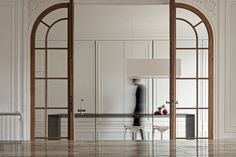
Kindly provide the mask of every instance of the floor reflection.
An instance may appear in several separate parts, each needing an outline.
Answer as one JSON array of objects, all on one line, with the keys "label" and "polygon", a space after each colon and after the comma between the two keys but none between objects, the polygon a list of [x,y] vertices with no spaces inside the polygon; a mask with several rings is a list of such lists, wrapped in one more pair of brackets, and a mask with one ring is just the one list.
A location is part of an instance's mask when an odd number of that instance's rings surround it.
[{"label": "floor reflection", "polygon": [[32,142],[28,141],[14,141],[8,142],[4,141],[0,141],[0,156],[6,156],[10,157],[13,156],[28,157],[26,156],[41,157],[67,157],[65,156],[74,157],[78,156],[83,157],[145,157],[168,156],[177,156],[184,157],[182,156],[195,157],[203,157],[210,156],[208,157],[219,156],[236,156],[236,141],[234,140],[215,141],[201,140],[193,140],[161,141],[95,141],[73,141],[59,140],[57,141],[36,141]]}]

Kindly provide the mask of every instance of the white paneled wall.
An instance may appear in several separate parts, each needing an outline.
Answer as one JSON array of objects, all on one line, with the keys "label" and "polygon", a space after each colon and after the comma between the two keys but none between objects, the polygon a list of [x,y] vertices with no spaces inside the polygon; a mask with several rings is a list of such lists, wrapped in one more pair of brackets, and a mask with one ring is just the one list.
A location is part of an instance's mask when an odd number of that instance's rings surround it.
[{"label": "white paneled wall", "polygon": [[[151,46],[152,41],[130,41],[120,40],[114,41],[76,41],[75,54],[78,57],[75,60],[75,70],[78,75],[76,75],[76,80],[81,81],[81,85],[75,86],[75,91],[79,91],[75,94],[75,98],[78,103],[78,97],[84,98],[85,102],[83,106],[87,113],[132,113],[134,109],[134,95],[135,89],[126,74],[126,59],[131,58],[151,58],[152,52]],[[76,132],[81,134],[75,136],[79,139],[91,139],[90,135],[92,134],[95,136],[94,132],[96,126],[96,138],[102,140],[110,140],[123,139],[124,133],[124,125],[132,124],[133,119],[117,118],[98,118],[97,120],[93,119],[75,120]],[[150,105],[146,105],[145,110],[146,114],[151,111]],[[147,86],[147,90],[149,90],[148,85],[149,81],[147,80],[143,82]],[[96,87],[96,96],[92,93]],[[96,106],[90,102],[95,102],[95,97],[96,99]],[[94,63],[96,63],[96,69],[94,69]],[[92,125],[86,125],[88,122]],[[77,123],[78,120],[81,123]],[[96,83],[95,81],[96,76]]]},{"label": "white paneled wall", "polygon": [[75,111],[76,111],[82,107],[81,101],[81,99],[83,99],[83,103],[87,105],[82,108],[87,110],[86,111],[86,112],[93,113],[95,112],[95,42],[93,41],[75,41],[74,66],[75,67],[76,67],[74,71],[74,95],[75,95],[74,99],[74,103]]},{"label": "white paneled wall", "polygon": [[22,121],[21,117],[17,116],[0,116],[0,140],[21,140],[22,131],[21,128],[22,130],[22,125],[21,121]]},{"label": "white paneled wall", "polygon": [[123,42],[121,41],[98,41],[96,47],[96,63],[97,85],[97,103],[96,105],[97,111],[95,112],[100,113],[122,113],[124,109],[123,110],[124,98],[124,91],[125,71],[124,72],[125,64],[124,66],[125,61],[123,47]]},{"label": "white paneled wall", "polygon": [[219,91],[217,92],[217,96],[219,101],[217,105],[219,106],[218,111],[216,118],[216,124],[217,134],[219,138],[236,138],[236,113],[235,115],[236,109],[235,105],[236,97],[236,85],[235,81],[236,77],[235,67],[236,63],[235,64],[236,57],[235,53],[236,49],[236,29],[235,31],[236,23],[235,15],[236,11],[236,0],[226,0],[224,1],[220,1],[220,6],[219,21],[219,28],[218,32],[219,38],[219,51],[217,54],[219,57],[219,64],[217,64],[218,82]]},{"label": "white paneled wall", "polygon": [[[109,40],[111,41],[76,41],[76,53],[81,53],[75,55],[78,59],[74,62],[82,61],[74,66],[76,73],[81,74],[76,76],[76,80],[80,80],[82,81],[81,85],[75,86],[75,91],[80,90],[81,94],[77,93],[74,98],[77,99],[81,97],[86,98],[83,107],[87,113],[132,113],[134,108],[134,97],[135,89],[126,75],[126,59],[135,58],[152,58],[152,54],[154,58],[168,58],[169,54],[168,40],[153,40],[155,41],[147,40],[139,41],[119,40],[115,41]],[[124,133],[123,125],[132,125],[133,119],[131,118],[96,118],[98,119],[93,119],[76,122],[76,132],[81,134],[75,136],[79,139],[84,139],[87,135],[90,140],[90,134],[95,134],[95,128],[96,130],[96,135],[97,139],[108,139],[112,140],[121,139]],[[146,87],[146,94],[145,113],[151,113],[168,100],[169,96],[169,78],[159,78],[154,81],[154,99],[152,99],[152,81],[149,79],[142,80]],[[207,136],[207,123],[208,125],[207,113],[203,113],[201,112],[199,116],[199,136]],[[185,118],[178,118],[178,131],[177,133],[179,137],[185,137],[185,133],[186,127]],[[151,139],[151,134],[152,118],[143,118],[143,123],[145,127],[145,133],[147,138]],[[169,125],[169,120],[164,118],[154,120],[154,125]],[[192,92],[188,90],[189,97],[186,97],[186,92],[179,92],[178,96],[190,99],[195,95],[195,90]],[[167,131],[164,135],[164,139],[169,139],[169,132]],[[94,60],[96,63],[96,71],[94,68]],[[94,104],[89,102],[96,102],[96,109]],[[96,88],[96,94],[92,90]],[[152,49],[154,46],[154,52],[152,53]],[[156,134],[155,138],[160,138]],[[86,126],[89,121],[90,125]],[[186,85],[182,85],[181,89]],[[167,109],[169,110],[169,106],[167,105]],[[81,69],[82,67],[88,70]],[[152,110],[152,104],[154,107]],[[196,114],[194,111],[192,114]],[[196,61],[194,60],[189,63]],[[94,86],[95,79],[96,81]]]},{"label": "white paneled wall", "polygon": [[[81,98],[85,99],[83,106],[87,113],[132,113],[134,109],[135,99],[134,95],[135,91],[135,87],[131,83],[130,79],[126,76],[126,59],[135,58],[152,58],[152,47],[155,47],[154,52],[156,58],[168,58],[168,40],[154,41],[148,40],[136,41],[118,40],[114,41],[110,40],[111,41],[76,41],[75,52],[76,59],[75,60],[75,73],[77,85],[75,85],[75,92],[76,90],[75,99],[78,104],[75,105],[76,111],[79,106],[79,101]],[[124,136],[124,125],[132,125],[134,119],[130,118],[105,118],[89,119],[75,119],[75,135],[76,139],[80,140],[84,139],[89,140],[94,140],[95,136],[97,140],[122,140]],[[167,82],[162,87],[159,83],[155,88],[159,91],[155,94],[158,96],[154,98],[154,107],[152,110],[152,88],[151,90],[152,83],[151,79],[146,79],[142,80],[146,87],[146,94],[145,113],[150,113],[165,102],[168,98],[169,94],[168,82],[168,78],[166,78]],[[146,139],[152,139],[152,118],[143,118],[143,124],[145,128],[145,135]],[[169,121],[168,118],[155,119],[155,124],[162,125],[169,125]],[[185,130],[185,119],[180,120],[183,127],[181,134],[184,136]],[[155,139],[160,139],[160,133],[156,131],[155,134]],[[167,131],[164,135],[164,139],[169,139],[169,132]],[[131,135],[129,131],[126,138],[131,140]],[[96,69],[94,69],[95,66],[93,62],[96,62]],[[82,81],[79,86],[79,80]],[[96,93],[92,92],[96,89]],[[158,82],[162,84],[164,82]]]},{"label": "white paneled wall", "polygon": [[[20,60],[22,42],[19,38],[21,31],[22,26],[19,22],[23,14],[20,12],[21,6],[18,0],[1,0],[0,3],[0,88],[1,86],[0,95],[0,112],[7,113],[20,112],[22,108],[22,101],[21,103],[23,93],[21,91],[22,83],[21,72],[23,67],[19,64],[23,61]],[[19,116],[0,116],[0,140],[14,140],[14,139],[18,140],[22,138],[22,131],[19,129],[22,128],[22,119],[19,120]]]}]

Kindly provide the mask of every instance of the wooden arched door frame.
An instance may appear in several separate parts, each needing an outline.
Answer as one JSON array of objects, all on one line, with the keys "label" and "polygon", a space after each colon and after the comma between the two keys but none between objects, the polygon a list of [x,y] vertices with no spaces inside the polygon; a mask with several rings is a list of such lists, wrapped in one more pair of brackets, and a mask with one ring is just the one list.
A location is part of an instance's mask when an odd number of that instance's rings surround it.
[{"label": "wooden arched door frame", "polygon": [[[208,45],[209,49],[208,50],[209,54],[208,61],[209,74],[208,75],[209,79],[208,90],[209,88],[208,97],[208,106],[209,110],[208,115],[208,138],[213,140],[213,32],[210,23],[203,13],[197,9],[189,5],[181,3],[175,3],[175,0],[171,0],[170,3],[170,64],[170,101],[171,105],[170,112],[170,139],[176,139],[176,95],[176,78],[175,74],[176,54],[176,8],[181,8],[186,9],[194,13],[200,17],[205,25],[207,29],[208,33]],[[53,11],[57,9],[64,8],[68,8],[68,18],[69,24],[68,30],[68,63],[70,63],[68,66],[68,76],[69,74],[68,80],[69,84],[68,93],[68,139],[73,141],[74,137],[74,132],[73,99],[73,60],[69,60],[71,58],[73,58],[73,0],[70,0],[70,3],[63,3],[52,6],[47,9],[39,15],[34,24],[31,35],[31,140],[35,140],[35,41],[36,31],[41,20],[48,14]]]},{"label": "wooden arched door frame", "polygon": [[[192,12],[198,16],[201,19],[205,26],[207,30],[208,36],[208,139],[213,139],[213,55],[214,49],[213,42],[214,44],[213,35],[213,31],[210,23],[206,17],[202,12],[190,5],[182,3],[175,3],[175,0],[171,0],[170,3],[170,101],[171,105],[170,126],[171,127],[170,132],[170,139],[175,140],[176,138],[176,70],[175,72],[176,64],[176,41],[177,43],[176,34],[176,23],[177,19],[176,16],[176,12],[177,8],[185,9]],[[197,138],[198,140],[198,135]]]},{"label": "wooden arched door frame", "polygon": [[[47,75],[43,78],[37,78],[35,74],[35,55],[36,49],[41,49],[36,47],[36,32],[40,23],[42,23],[48,27],[47,33],[45,39],[45,48],[43,48],[47,53],[47,37],[50,30],[55,24],[61,21],[66,20],[67,20],[67,49],[66,47],[67,53],[67,75],[68,75],[66,79],[67,81],[67,85],[68,106],[65,108],[68,112],[68,134],[67,139],[72,140],[74,139],[74,127],[73,94],[73,59],[72,61],[73,55],[73,41],[74,35],[73,37],[74,31],[74,17],[73,0],[69,0],[71,1],[68,3],[62,3],[56,4],[50,7],[45,10],[39,15],[34,23],[31,34],[31,41],[30,50],[31,48],[30,60],[31,70],[30,68],[31,76],[31,128],[30,132],[31,134],[30,136],[31,140],[35,140],[37,138],[35,135],[35,130],[36,132],[35,125],[35,121],[36,119],[35,112],[37,108],[40,109],[38,108],[40,107],[36,107],[35,90],[35,80],[37,79],[41,79],[48,80]],[[66,8],[67,10],[67,18],[62,18],[56,21],[55,21],[50,25],[41,20],[45,17],[52,12],[58,9],[63,9],[61,8]],[[39,137],[39,139],[43,139],[47,140],[47,129],[45,129],[45,137]],[[48,108],[46,104],[46,107],[41,108],[47,110]],[[47,125],[47,120],[45,120],[45,125]],[[47,119],[46,116],[45,119]]]}]

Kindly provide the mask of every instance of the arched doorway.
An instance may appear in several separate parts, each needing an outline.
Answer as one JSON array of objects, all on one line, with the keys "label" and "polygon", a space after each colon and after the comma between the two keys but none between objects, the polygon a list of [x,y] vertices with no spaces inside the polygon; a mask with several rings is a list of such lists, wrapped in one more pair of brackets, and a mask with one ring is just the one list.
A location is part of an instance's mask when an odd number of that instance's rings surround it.
[{"label": "arched doorway", "polygon": [[[174,69],[172,72],[172,77],[171,82],[172,86],[171,93],[171,99],[174,106],[172,112],[172,122],[171,139],[213,139],[213,32],[209,22],[205,16],[198,10],[190,5],[179,3],[173,3],[171,9],[173,9],[171,16],[171,42],[172,40],[171,49],[171,60],[175,62],[176,58],[180,59],[182,63],[181,71],[181,76],[176,76]],[[195,122],[189,130],[194,130],[194,134],[189,136],[181,133],[182,126],[180,121],[176,118],[176,114],[189,114],[194,115],[192,118]],[[171,65],[173,69],[175,65]],[[186,123],[185,127],[189,127]]]},{"label": "arched doorway", "polygon": [[[172,105],[170,123],[171,128],[170,135],[170,139],[213,139],[213,34],[210,24],[204,15],[198,10],[191,6],[171,1],[170,6],[170,26],[171,30],[170,45],[171,72],[170,89],[170,98]],[[32,30],[31,41],[31,139],[61,139],[74,139],[74,131],[73,92],[73,5],[72,1],[70,3],[58,4],[51,7],[44,11],[37,19]],[[183,129],[175,114],[183,114],[187,115],[189,113],[195,121],[192,126],[190,135],[182,135],[179,130]],[[176,76],[175,71],[175,62],[176,58],[180,58],[183,63],[182,67],[185,68],[185,64],[191,62],[192,65],[190,70],[183,69],[182,76]],[[59,125],[63,122],[66,126],[59,135],[55,134],[49,136],[49,123]],[[68,35],[53,36],[53,29],[61,29],[63,28]],[[56,118],[58,113],[66,115],[66,121],[62,122]],[[57,11],[64,8],[64,14],[60,14],[60,17],[52,15]],[[54,40],[61,41],[56,44],[52,42],[48,42],[48,37]],[[201,26],[205,31],[199,33],[198,30]],[[59,92],[64,97],[56,97]],[[48,117],[51,116],[52,123],[49,122]],[[178,12],[184,12],[187,14],[178,14]],[[195,16],[194,20],[187,18]],[[55,58],[60,61],[55,62]],[[186,31],[180,30],[184,28]],[[178,101],[178,104],[174,103]]]},{"label": "arched doorway", "polygon": [[[33,26],[31,37],[31,140],[40,139],[49,140],[49,127],[54,127],[50,124],[58,124],[58,122],[50,122],[48,116],[58,113],[64,113],[66,116],[65,126],[63,137],[55,135],[50,137],[50,139],[73,139],[73,101],[73,59],[72,61],[73,53],[73,1],[71,0],[70,3],[61,3],[50,7],[40,14]],[[60,36],[56,35],[57,29],[63,30],[63,32]],[[59,42],[53,42],[55,41],[61,41]],[[59,93],[60,97],[57,96]]]}]

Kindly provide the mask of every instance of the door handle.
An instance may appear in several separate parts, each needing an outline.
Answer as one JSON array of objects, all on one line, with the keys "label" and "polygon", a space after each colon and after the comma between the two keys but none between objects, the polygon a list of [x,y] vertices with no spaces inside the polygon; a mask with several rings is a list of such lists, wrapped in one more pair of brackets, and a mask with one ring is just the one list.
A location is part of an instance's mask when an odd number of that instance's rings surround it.
[{"label": "door handle", "polygon": [[[166,101],[166,104],[172,104],[172,102],[168,101]],[[176,101],[175,104],[178,104],[178,101]]]}]

